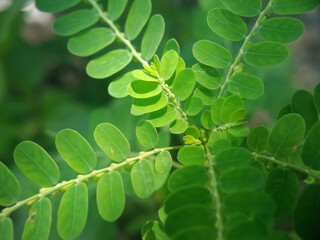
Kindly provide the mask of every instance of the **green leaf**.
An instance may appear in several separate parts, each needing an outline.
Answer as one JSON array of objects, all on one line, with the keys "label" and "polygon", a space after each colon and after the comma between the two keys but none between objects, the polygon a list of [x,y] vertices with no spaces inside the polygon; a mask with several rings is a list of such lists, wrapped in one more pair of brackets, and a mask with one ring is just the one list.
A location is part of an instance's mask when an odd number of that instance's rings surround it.
[{"label": "green leaf", "polygon": [[36,203],[34,203],[29,211],[29,215],[25,223],[24,229],[21,240],[31,240],[48,239],[50,231],[52,218],[52,209],[50,200],[47,198],[41,198],[43,199],[39,199]]},{"label": "green leaf", "polygon": [[314,92],[314,102],[318,110],[319,113],[320,111],[320,84],[319,84],[315,87]]},{"label": "green leaf", "polygon": [[132,58],[132,57],[131,53],[127,50],[121,49],[117,49],[100,56],[90,61],[87,66],[86,70],[88,75],[93,78],[100,79],[106,78],[120,71],[121,70],[131,62]]},{"label": "green leaf", "polygon": [[183,230],[174,235],[173,240],[193,240],[196,235],[197,240],[216,240],[216,230],[211,227],[199,226],[201,227],[194,227]]},{"label": "green leaf", "polygon": [[142,228],[142,240],[169,240],[169,238],[166,234],[164,230],[164,224],[157,221],[149,221],[145,223]]},{"label": "green leaf", "polygon": [[83,9],[75,11],[74,11],[63,16],[59,18],[54,22],[53,29],[56,34],[63,36],[70,36],[83,30],[91,26],[96,23],[99,19],[99,15],[97,11],[88,9]]},{"label": "green leaf", "polygon": [[144,26],[146,24],[151,13],[151,1],[149,0],[135,0],[131,6],[131,7],[128,14],[125,25],[125,32],[126,36],[130,41],[135,39],[139,34]]},{"label": "green leaf", "polygon": [[13,224],[11,218],[7,217],[0,219],[0,235],[2,240],[13,240],[14,238]]},{"label": "green leaf", "polygon": [[264,94],[264,86],[261,80],[257,77],[253,75],[246,73],[242,72],[235,75],[231,78],[231,80],[228,85],[228,89],[231,93],[235,95],[239,95],[242,98],[250,99],[252,100],[256,99],[260,97]]},{"label": "green leaf", "polygon": [[165,172],[158,172],[153,163],[150,163],[153,171],[154,179],[154,191],[156,191],[160,189],[164,186],[167,181],[171,169]]},{"label": "green leaf", "polygon": [[196,79],[196,81],[206,88],[214,90],[219,88],[222,82],[222,77],[220,73],[215,69],[198,63],[192,66],[192,70],[194,71]]},{"label": "green leaf", "polygon": [[94,136],[95,140],[101,149],[107,154],[109,158],[117,162],[121,162],[126,159],[128,155],[130,152],[130,146],[128,141],[125,136],[124,136],[120,130],[111,124],[107,123],[100,123],[96,128],[94,132]]},{"label": "green leaf", "polygon": [[40,11],[53,13],[62,11],[72,7],[79,3],[82,0],[67,0],[69,1],[61,0],[36,0],[35,2],[36,6]]},{"label": "green leaf", "polygon": [[87,186],[82,182],[81,182],[74,185],[66,191],[62,197],[59,208],[58,213],[57,226],[58,232],[61,238],[66,239],[71,239],[75,238],[80,235],[85,226],[87,220],[88,206],[88,193]]},{"label": "green leaf", "polygon": [[265,40],[270,41],[288,43],[296,40],[302,36],[304,32],[304,27],[303,23],[299,20],[295,18],[285,17],[281,17],[279,18],[272,18],[265,21],[260,27],[258,32],[260,37]]},{"label": "green leaf", "polygon": [[307,12],[319,6],[320,2],[319,0],[275,0],[271,3],[273,3],[272,8],[273,11],[278,14],[299,14]]},{"label": "green leaf", "polygon": [[221,108],[221,118],[222,122],[227,123],[231,122],[232,114],[236,112],[242,108],[244,104],[242,99],[238,96],[236,95],[232,95],[225,99],[225,100]]},{"label": "green leaf", "polygon": [[256,152],[260,152],[266,149],[269,135],[269,129],[264,126],[258,126],[254,128],[250,131],[250,132],[247,139],[247,144],[249,149]]},{"label": "green leaf", "polygon": [[169,172],[172,166],[172,158],[170,152],[166,151],[161,151],[157,156],[155,162],[155,169],[160,173],[162,173]]},{"label": "green leaf", "polygon": [[173,93],[175,94],[176,98],[182,101],[186,100],[192,93],[195,86],[196,81],[194,72],[190,69],[187,68],[179,72],[179,73],[174,80],[172,88]]},{"label": "green leaf", "polygon": [[228,67],[231,63],[232,59],[232,56],[228,50],[221,46],[213,42],[206,40],[200,40],[193,45],[193,54],[196,59],[202,64],[216,68],[224,68]]},{"label": "green leaf", "polygon": [[286,46],[280,43],[272,42],[259,42],[252,44],[246,51],[244,57],[245,62],[250,65],[257,67],[268,67],[277,65],[283,62],[288,56],[288,50]]},{"label": "green leaf", "polygon": [[229,193],[245,191],[252,191],[257,189],[261,189],[264,183],[265,178],[262,172],[256,168],[248,166],[246,167],[247,166],[243,167],[234,168],[224,172],[220,177],[219,180],[219,184],[222,192]]},{"label": "green leaf", "polygon": [[212,139],[213,138],[209,137],[208,144],[212,151],[215,156],[224,150],[229,149],[231,146],[231,141],[227,139],[220,139],[216,141],[212,141]]},{"label": "green leaf", "polygon": [[266,239],[267,232],[266,231],[260,223],[246,220],[245,221],[238,224],[229,231],[228,236],[228,240],[251,240],[262,239]]},{"label": "green leaf", "polygon": [[306,187],[302,193],[299,199],[294,212],[293,218],[294,228],[297,234],[304,240],[314,240],[319,237],[320,221],[320,214],[319,216],[320,208],[320,184],[313,184]]},{"label": "green leaf", "polygon": [[209,89],[202,87],[198,88],[196,88],[194,92],[193,96],[197,97],[201,99],[204,105],[208,106],[212,106],[211,105],[213,101],[214,97],[212,93]]},{"label": "green leaf", "polygon": [[144,99],[140,99],[134,98],[132,102],[132,106],[131,111],[132,114],[138,116],[143,114],[157,111],[165,107],[168,103],[168,99],[166,94],[162,92],[160,92],[162,93],[153,97]]},{"label": "green leaf", "polygon": [[21,193],[21,189],[20,185],[18,181],[11,171],[9,170],[7,166],[0,162],[0,183],[1,181],[0,188],[0,205],[3,206],[9,206],[16,202],[19,198]]},{"label": "green leaf", "polygon": [[92,171],[95,167],[97,163],[97,159],[94,151],[88,142],[77,132],[73,130],[69,129],[64,129],[57,134],[55,142],[58,151],[61,156],[68,164],[73,170],[82,174],[88,173]]},{"label": "green leaf", "polygon": [[203,126],[204,127],[207,129],[212,129],[214,124],[213,123],[212,119],[211,118],[211,114],[210,110],[208,110],[204,111],[201,115],[201,123]]},{"label": "green leaf", "polygon": [[158,82],[154,82],[138,80],[130,83],[127,90],[131,97],[132,96],[134,98],[149,98],[157,95],[161,93],[162,89]]},{"label": "green leaf", "polygon": [[268,142],[268,148],[271,153],[281,156],[286,155],[290,153],[294,150],[293,148],[301,142],[305,134],[305,124],[303,119],[300,115],[292,113],[293,114],[287,114],[277,121],[272,130],[269,137]]},{"label": "green leaf", "polygon": [[218,98],[214,100],[211,106],[211,118],[214,124],[218,125],[222,122],[221,115],[222,106],[224,105],[225,99],[226,98]]},{"label": "green leaf", "polygon": [[163,55],[167,52],[171,50],[174,50],[179,56],[180,54],[180,47],[177,41],[175,40],[177,39],[172,38],[170,39],[169,39],[166,43],[163,53]]},{"label": "green leaf", "polygon": [[152,17],[151,18],[148,24],[141,43],[141,53],[143,58],[147,60],[149,60],[153,57],[157,50],[164,34],[165,28],[165,24],[164,20],[162,16],[158,14],[157,14]]},{"label": "green leaf", "polygon": [[304,164],[309,167],[316,170],[320,170],[320,143],[319,139],[320,133],[320,122],[317,122],[311,129],[309,135],[308,135],[303,147],[301,157]]},{"label": "green leaf", "polygon": [[129,84],[133,81],[138,80],[138,79],[133,76],[132,72],[129,72],[117,78],[109,84],[108,88],[108,92],[112,97],[117,98],[123,98],[129,95],[128,91],[127,90]]},{"label": "green leaf", "polygon": [[312,94],[310,92],[303,90],[299,90],[293,95],[291,103],[291,110],[293,113],[297,113],[301,116],[302,116],[306,124],[306,127],[307,133],[313,125],[319,120],[318,114],[314,101]]},{"label": "green leaf", "polygon": [[230,133],[232,136],[237,137],[244,137],[248,135],[249,133],[249,129],[245,127],[239,126],[234,126],[236,127],[231,127],[227,129],[228,133]]},{"label": "green leaf", "polygon": [[198,114],[202,110],[203,106],[203,103],[201,99],[197,97],[193,96],[187,100],[184,105],[185,112],[190,116],[194,116]]},{"label": "green leaf", "polygon": [[99,51],[109,45],[115,40],[115,36],[112,30],[111,30],[107,28],[93,28],[80,33],[73,37],[69,39],[68,44],[68,50],[73,54],[79,56],[86,57],[84,56],[89,56]]},{"label": "green leaf", "polygon": [[230,169],[244,166],[248,166],[252,161],[252,156],[250,152],[244,148],[236,147],[228,149],[227,149],[220,152],[216,155],[215,164],[217,170],[222,173]]},{"label": "green leaf", "polygon": [[249,17],[253,17],[259,14],[262,6],[261,1],[262,0],[241,0],[237,1],[231,0],[222,0],[223,4],[233,12],[241,16]]},{"label": "green leaf", "polygon": [[205,152],[203,148],[199,146],[184,146],[183,148],[179,150],[177,158],[179,162],[185,165],[203,165],[203,164],[205,161]]},{"label": "green leaf", "polygon": [[128,0],[108,0],[108,16],[112,21],[116,21],[121,15],[125,9],[125,8],[127,4]]},{"label": "green leaf", "polygon": [[188,124],[186,120],[179,118],[177,119],[170,124],[170,128],[169,129],[171,133],[176,134],[181,134],[185,132],[188,126]]},{"label": "green leaf", "polygon": [[148,120],[156,127],[161,127],[166,125],[169,124],[176,119],[178,114],[176,110],[172,105],[168,104],[167,106],[157,111],[150,113],[149,117],[148,115]]},{"label": "green leaf", "polygon": [[105,220],[113,222],[120,217],[124,209],[125,203],[125,196],[123,184],[121,174],[117,171],[111,171],[104,174],[98,182],[97,187],[97,204],[100,216]]},{"label": "green leaf", "polygon": [[149,73],[143,70],[134,70],[132,73],[135,78],[146,81],[154,82],[158,82],[158,79],[156,77]]},{"label": "green leaf", "polygon": [[150,164],[148,160],[144,159],[143,159],[134,164],[131,173],[131,177],[133,188],[137,196],[141,198],[146,198],[151,196],[154,190],[155,185],[153,172]]},{"label": "green leaf", "polygon": [[137,126],[136,129],[136,135],[139,142],[142,146],[148,149],[155,148],[159,140],[159,137],[156,129],[150,121],[140,121]]},{"label": "green leaf", "polygon": [[215,8],[209,11],[207,17],[207,22],[211,30],[217,34],[218,35],[229,40],[235,41],[239,41],[243,40],[246,36],[248,31],[246,23],[238,16],[227,10]]},{"label": "green leaf", "polygon": [[290,170],[278,168],[273,168],[268,176],[267,183],[266,182],[265,192],[271,196],[275,202],[277,206],[275,216],[282,218],[287,216],[291,214],[296,203],[299,187],[299,182],[296,174]]},{"label": "green leaf", "polygon": [[14,159],[16,164],[21,171],[29,178],[38,185],[42,187],[49,187],[56,184],[60,177],[60,173],[57,165],[54,161],[44,149],[40,146],[30,141],[24,141],[17,146],[14,151]]},{"label": "green leaf", "polygon": [[164,80],[168,80],[172,76],[176,69],[178,61],[179,56],[178,55],[174,50],[168,50],[163,56],[161,60],[160,67],[160,71],[159,73],[160,75]]},{"label": "green leaf", "polygon": [[191,166],[186,166],[182,168],[180,168],[174,171],[170,176],[168,182],[168,189],[172,192],[174,192],[180,189],[182,189],[186,187],[197,186],[204,186],[207,182],[209,178],[205,167],[196,165],[189,165]]}]

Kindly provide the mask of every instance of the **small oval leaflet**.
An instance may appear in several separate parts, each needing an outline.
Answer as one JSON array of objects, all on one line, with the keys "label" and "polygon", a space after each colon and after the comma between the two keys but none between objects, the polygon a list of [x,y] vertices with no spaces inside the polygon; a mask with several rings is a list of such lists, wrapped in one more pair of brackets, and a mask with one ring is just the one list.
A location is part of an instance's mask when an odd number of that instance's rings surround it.
[{"label": "small oval leaflet", "polygon": [[214,100],[211,106],[211,118],[214,124],[220,124],[222,122],[221,115],[221,110],[223,105],[225,101],[225,98],[218,98]]},{"label": "small oval leaflet", "polygon": [[146,113],[149,113],[157,111],[165,107],[168,103],[168,98],[166,94],[162,92],[161,93],[155,96],[149,98],[141,99],[134,98],[132,102],[131,112],[132,114],[137,116],[142,115]]},{"label": "small oval leaflet", "polygon": [[279,14],[299,14],[307,12],[319,6],[320,2],[319,0],[273,0],[272,10],[276,13]]},{"label": "small oval leaflet", "polygon": [[205,152],[203,148],[199,146],[185,146],[179,150],[177,158],[179,162],[185,165],[203,165],[203,164],[205,161]]},{"label": "small oval leaflet", "polygon": [[128,86],[127,92],[134,98],[149,98],[157,95],[161,93],[162,90],[160,85],[156,82],[152,82],[148,81],[137,80],[130,83]]},{"label": "small oval leaflet", "polygon": [[268,67],[277,65],[281,63],[287,58],[288,54],[288,50],[286,46],[280,43],[272,42],[259,42],[251,45],[246,51],[244,56],[244,60],[250,65],[257,67]]},{"label": "small oval leaflet", "polygon": [[164,226],[163,223],[156,221],[148,221],[143,225],[141,234],[142,236],[142,240],[160,239],[163,240],[169,240],[169,239],[164,230]]},{"label": "small oval leaflet", "polygon": [[158,79],[156,77],[149,73],[143,70],[134,70],[132,73],[134,77],[141,80],[154,82],[158,82]]},{"label": "small oval leaflet", "polygon": [[248,31],[246,23],[238,16],[227,10],[215,8],[215,9],[210,10],[207,16],[207,21],[210,28],[210,29],[218,35],[229,40],[236,41],[240,41],[244,39],[245,38]]},{"label": "small oval leaflet", "polygon": [[29,215],[25,223],[24,229],[21,240],[42,239],[48,239],[50,231],[52,218],[52,209],[50,200],[47,198],[43,198],[38,200],[35,204],[33,204],[29,211]]},{"label": "small oval leaflet", "polygon": [[172,38],[167,41],[162,55],[164,55],[166,52],[170,50],[174,50],[179,56],[180,54],[180,47],[176,39]]},{"label": "small oval leaflet", "polygon": [[250,74],[242,72],[235,75],[231,78],[231,80],[228,85],[228,89],[232,94],[239,95],[240,97],[252,100],[256,99],[260,97],[264,94],[264,86],[261,80],[257,77],[251,74]]},{"label": "small oval leaflet", "polygon": [[254,128],[250,131],[250,132],[247,139],[247,144],[249,149],[256,152],[260,152],[266,149],[269,135],[269,129],[264,126],[258,126]]},{"label": "small oval leaflet", "polygon": [[169,172],[172,166],[172,159],[171,155],[169,151],[161,151],[157,156],[155,162],[155,169],[160,173],[164,173]]},{"label": "small oval leaflet", "polygon": [[215,69],[211,67],[197,63],[198,64],[193,65],[192,68],[193,72],[195,73],[196,81],[206,88],[214,90],[220,87],[222,81],[222,77],[220,73]]},{"label": "small oval leaflet", "polygon": [[142,121],[140,122],[139,122],[136,128],[136,135],[139,142],[142,146],[148,149],[154,148],[158,143],[159,141],[159,137],[156,129],[150,121]]},{"label": "small oval leaflet", "polygon": [[68,50],[73,54],[79,56],[86,57],[84,56],[89,56],[99,51],[109,45],[115,40],[115,36],[112,30],[111,30],[107,28],[93,28],[78,34],[69,39],[68,44]]},{"label": "small oval leaflet", "polygon": [[200,40],[193,45],[193,54],[196,59],[201,63],[205,65],[217,68],[224,68],[228,67],[231,63],[232,59],[232,56],[230,52],[226,49],[218,44],[215,43],[207,40]]},{"label": "small oval leaflet", "polygon": [[149,117],[148,115],[148,120],[156,127],[161,127],[171,123],[172,122],[176,119],[178,114],[177,111],[172,105],[168,104],[167,106],[157,111],[150,113]]},{"label": "small oval leaflet", "polygon": [[82,0],[67,0],[69,1],[61,0],[36,0],[35,2],[36,6],[40,11],[53,13],[62,11],[72,7],[79,3]]},{"label": "small oval leaflet", "polygon": [[0,162],[0,183],[1,181],[0,190],[0,206],[9,206],[18,201],[19,198],[21,193],[21,189],[20,185],[18,181],[11,171],[9,170],[7,166]]},{"label": "small oval leaflet", "polygon": [[295,18],[283,17],[279,18],[272,18],[265,21],[260,27],[258,32],[260,37],[265,40],[270,41],[281,42],[286,43],[294,41],[301,37],[304,32],[304,27],[303,23],[299,20]]},{"label": "small oval leaflet", "polygon": [[320,170],[320,143],[319,139],[320,133],[320,122],[317,122],[311,129],[304,144],[302,151],[301,157],[304,164],[309,167],[316,170]]},{"label": "small oval leaflet", "polygon": [[192,96],[192,97],[188,99],[185,103],[184,108],[188,116],[193,116],[197,115],[201,111],[203,107],[203,103],[201,99],[198,97]]},{"label": "small oval leaflet", "polygon": [[127,4],[128,0],[108,0],[108,16],[112,21],[116,21],[121,15],[125,9],[125,8]]},{"label": "small oval leaflet", "polygon": [[187,99],[191,94],[195,86],[196,81],[194,72],[190,69],[187,68],[179,72],[179,73],[174,80],[173,84],[172,89],[173,92],[180,101],[183,101]]},{"label": "small oval leaflet", "polygon": [[174,50],[170,50],[166,52],[161,59],[159,73],[161,77],[165,80],[168,80],[174,73],[176,69],[178,63],[178,59],[179,57],[176,51]]},{"label": "small oval leaflet", "polygon": [[261,1],[262,0],[236,0],[238,1],[230,0],[222,0],[222,3],[233,12],[241,16],[249,17],[253,17],[259,14],[260,11],[262,6]]},{"label": "small oval leaflet", "polygon": [[34,182],[42,187],[49,187],[57,183],[60,177],[60,172],[57,165],[54,161],[44,149],[40,146],[33,142],[29,141],[21,142],[15,149],[14,154],[14,159],[16,164],[21,171],[29,178]]},{"label": "small oval leaflet", "polygon": [[133,81],[138,80],[138,79],[133,76],[132,72],[129,72],[117,78],[110,83],[108,87],[108,92],[112,97],[117,98],[122,98],[128,96],[129,94],[127,90],[128,85]]},{"label": "small oval leaflet", "polygon": [[104,175],[101,178],[98,182],[97,187],[97,202],[99,213],[102,218],[107,221],[114,221],[120,217],[124,209],[125,203],[125,196],[122,178],[120,173],[117,171],[111,171],[113,172],[108,172]]},{"label": "small oval leaflet", "polygon": [[76,238],[82,231],[85,226],[87,218],[88,208],[88,193],[87,186],[82,182],[81,182],[74,185],[66,191],[62,197],[59,207],[58,212],[57,226],[58,232],[61,238],[66,239]]},{"label": "small oval leaflet", "polygon": [[101,149],[107,154],[109,158],[117,162],[121,162],[127,158],[127,157],[130,152],[130,146],[128,141],[121,131],[113,125],[108,123],[100,123],[96,128],[94,132],[94,136],[95,140]]},{"label": "small oval leaflet", "polygon": [[133,187],[134,190],[137,196],[141,198],[146,198],[151,196],[154,190],[155,185],[153,172],[150,164],[148,160],[144,159],[143,159],[134,164],[131,173],[131,179]]},{"label": "small oval leaflet", "polygon": [[122,49],[118,49],[109,52],[90,61],[87,66],[86,68],[87,74],[91,77],[98,79],[101,79],[106,78],[120,71],[121,70],[131,62],[132,58],[132,57],[131,53],[127,50]]},{"label": "small oval leaflet", "polygon": [[2,240],[14,240],[14,236],[13,225],[11,218],[7,217],[0,219],[0,235]]},{"label": "small oval leaflet", "polygon": [[186,120],[179,118],[177,119],[170,124],[170,128],[169,129],[171,133],[176,134],[181,134],[186,131],[186,130],[188,126],[188,124]]},{"label": "small oval leaflet", "polygon": [[54,22],[53,29],[56,34],[63,36],[70,36],[83,30],[87,28],[96,23],[99,19],[99,15],[97,11],[88,9],[84,9],[80,10],[74,11],[63,16],[59,18]]},{"label": "small oval leaflet", "polygon": [[211,114],[210,110],[205,110],[207,111],[202,112],[201,117],[201,122],[203,126],[204,127],[209,130],[210,129],[212,129],[214,125],[214,124],[211,118]]},{"label": "small oval leaflet", "polygon": [[232,116],[233,114],[241,109],[242,109],[243,105],[244,105],[243,101],[239,96],[235,95],[232,95],[225,99],[221,108],[221,112],[220,114],[222,122],[227,123],[231,122]]}]

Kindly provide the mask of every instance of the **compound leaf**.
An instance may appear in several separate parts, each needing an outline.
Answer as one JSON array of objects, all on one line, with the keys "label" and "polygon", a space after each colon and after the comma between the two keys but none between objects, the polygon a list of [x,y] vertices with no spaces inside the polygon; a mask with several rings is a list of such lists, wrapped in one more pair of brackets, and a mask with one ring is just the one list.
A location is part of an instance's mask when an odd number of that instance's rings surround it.
[{"label": "compound leaf", "polygon": [[2,240],[13,240],[14,238],[13,224],[11,218],[7,217],[5,217],[0,219],[0,235]]},{"label": "compound leaf", "polygon": [[199,146],[186,146],[179,150],[177,158],[179,162],[185,165],[203,165],[203,164],[205,161],[205,152],[203,148]]},{"label": "compound leaf", "polygon": [[316,170],[320,170],[320,143],[319,139],[320,133],[320,122],[317,122],[311,129],[309,135],[308,135],[303,147],[301,157],[304,164],[309,167]]},{"label": "compound leaf", "polygon": [[0,190],[0,205],[3,206],[9,206],[16,202],[19,198],[21,193],[21,189],[20,185],[18,181],[11,171],[9,170],[7,166],[0,162],[0,183],[1,181]]},{"label": "compound leaf", "polygon": [[112,21],[116,21],[121,15],[125,9],[125,8],[127,4],[128,0],[108,0],[108,16]]},{"label": "compound leaf", "polygon": [[142,146],[148,149],[154,148],[158,143],[159,139],[159,137],[156,129],[150,121],[142,121],[140,122],[139,122],[136,128],[136,135],[139,142]]},{"label": "compound leaf", "polygon": [[61,0],[36,0],[35,2],[36,6],[40,11],[53,13],[62,11],[72,7],[79,3],[82,0],[67,0],[69,1]]},{"label": "compound leaf", "polygon": [[174,93],[179,100],[183,101],[187,99],[191,94],[195,86],[196,81],[194,72],[190,69],[187,68],[179,72],[179,73],[174,80],[172,88],[173,93]]},{"label": "compound leaf", "polygon": [[151,196],[154,190],[155,184],[152,168],[148,160],[144,159],[143,159],[134,164],[131,173],[131,177],[133,188],[137,196],[141,198],[146,198]]},{"label": "compound leaf", "polygon": [[299,14],[307,12],[319,6],[320,2],[319,0],[275,0],[271,3],[273,3],[272,8],[273,11],[278,14],[282,14],[286,15],[287,14]]},{"label": "compound leaf", "polygon": [[261,1],[262,0],[240,0],[236,1],[232,0],[222,0],[223,4],[229,9],[236,14],[247,17],[253,17],[257,15],[260,11],[262,6]]},{"label": "compound leaf", "polygon": [[222,76],[221,75],[216,69],[198,63],[192,66],[193,73],[194,72],[195,73],[196,81],[206,88],[214,90],[219,88],[221,84],[222,80]]}]

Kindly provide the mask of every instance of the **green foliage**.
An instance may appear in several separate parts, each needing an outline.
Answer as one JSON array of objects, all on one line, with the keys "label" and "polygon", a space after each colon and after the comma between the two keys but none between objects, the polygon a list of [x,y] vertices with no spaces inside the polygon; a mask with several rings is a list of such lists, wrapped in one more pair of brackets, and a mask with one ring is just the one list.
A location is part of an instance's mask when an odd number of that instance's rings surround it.
[{"label": "green foliage", "polygon": [[16,178],[7,167],[7,166],[0,162],[0,178],[2,185],[1,183],[0,194],[0,205],[3,206],[9,206],[18,201],[19,198],[21,193],[21,188],[19,183],[17,179]]}]

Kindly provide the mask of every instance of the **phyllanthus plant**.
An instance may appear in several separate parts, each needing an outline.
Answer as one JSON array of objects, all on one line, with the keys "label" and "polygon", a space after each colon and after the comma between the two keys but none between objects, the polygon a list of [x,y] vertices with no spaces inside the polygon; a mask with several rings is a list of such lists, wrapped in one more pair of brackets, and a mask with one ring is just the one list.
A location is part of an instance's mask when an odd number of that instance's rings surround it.
[{"label": "phyllanthus plant", "polygon": [[[89,76],[100,79],[109,77],[123,69],[134,59],[141,63],[141,68],[126,73],[109,84],[108,93],[115,98],[132,97],[131,115],[142,116],[136,127],[136,136],[140,144],[147,150],[131,157],[131,144],[117,127],[109,123],[100,123],[94,131],[94,140],[113,163],[106,168],[96,169],[97,160],[96,153],[86,139],[74,130],[64,129],[56,135],[55,143],[58,152],[68,165],[79,174],[76,178],[66,181],[60,181],[60,171],[56,163],[43,148],[34,142],[26,141],[19,144],[14,151],[14,161],[21,171],[40,187],[39,193],[20,201],[20,183],[4,164],[0,163],[0,205],[5,207],[0,214],[0,239],[5,240],[13,239],[14,231],[10,214],[25,205],[30,207],[21,239],[48,239],[51,226],[52,211],[58,211],[57,230],[62,239],[75,239],[83,230],[88,216],[88,195],[87,182],[93,180],[97,183],[96,198],[99,214],[107,221],[115,221],[121,216],[125,205],[125,193],[124,174],[130,174],[129,181],[138,197],[147,198],[164,185],[170,192],[159,210],[159,221],[148,221],[142,228],[142,239],[207,240],[293,239],[297,236],[304,240],[315,240],[319,238],[320,220],[320,138],[320,84],[315,88],[314,93],[302,90],[295,93],[290,104],[281,110],[279,117],[271,129],[261,125],[249,130],[246,126],[244,102],[259,98],[264,94],[263,81],[247,70],[247,66],[262,68],[278,65],[288,57],[287,43],[297,40],[304,33],[304,25],[299,19],[289,16],[307,12],[319,6],[320,0],[269,0],[264,7],[261,0],[222,0],[224,8],[214,8],[208,12],[207,23],[213,32],[227,41],[243,43],[234,57],[227,48],[207,39],[196,41],[191,52],[198,62],[189,69],[180,55],[180,49],[176,40],[170,39],[166,44],[161,57],[156,54],[165,30],[165,22],[161,15],[156,14],[151,17],[151,0],[134,0],[129,4],[127,0],[85,0],[36,0],[36,5],[41,11],[54,13],[68,11],[54,22],[53,29],[56,34],[70,37],[67,48],[72,54],[82,57],[93,56],[85,68]],[[158,147],[161,139],[158,129],[168,125],[171,133],[183,136],[183,145]],[[280,229],[276,224],[282,218],[292,218],[293,230]],[[50,198],[62,193],[59,209],[52,209]],[[119,27],[115,23],[123,13],[128,4],[129,9],[125,24]],[[117,40],[122,43],[121,48],[108,51],[109,46]],[[242,17],[255,18],[255,23],[250,29]],[[132,42],[143,32],[141,46],[135,47]],[[172,160],[171,151],[178,151],[176,159]]]}]

